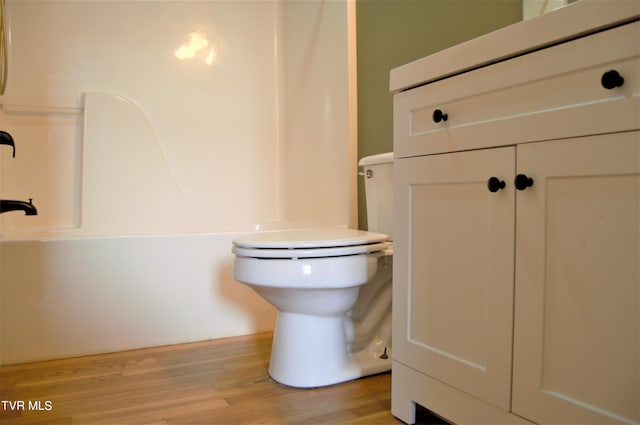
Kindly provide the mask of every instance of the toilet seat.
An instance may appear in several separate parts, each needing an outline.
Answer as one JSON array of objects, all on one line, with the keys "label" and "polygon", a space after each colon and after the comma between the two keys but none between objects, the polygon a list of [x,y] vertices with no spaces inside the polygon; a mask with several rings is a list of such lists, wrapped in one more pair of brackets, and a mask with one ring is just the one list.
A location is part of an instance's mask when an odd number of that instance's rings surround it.
[{"label": "toilet seat", "polygon": [[352,229],[328,228],[315,228],[257,232],[234,239],[232,251],[235,255],[247,257],[269,259],[290,259],[331,257],[364,254],[382,251],[388,248],[387,235],[383,234]]}]

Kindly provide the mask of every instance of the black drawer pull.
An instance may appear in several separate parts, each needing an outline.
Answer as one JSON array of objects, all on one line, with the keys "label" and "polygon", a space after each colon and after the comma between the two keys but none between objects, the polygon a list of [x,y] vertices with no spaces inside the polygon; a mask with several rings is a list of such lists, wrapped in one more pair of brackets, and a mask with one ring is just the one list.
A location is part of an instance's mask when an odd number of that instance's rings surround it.
[{"label": "black drawer pull", "polygon": [[517,174],[514,180],[514,185],[516,189],[521,191],[527,189],[527,188],[532,186],[534,182],[533,179],[523,174]]},{"label": "black drawer pull", "polygon": [[493,176],[488,179],[487,184],[488,190],[493,193],[494,193],[501,189],[504,189],[506,185],[504,181],[494,176]]},{"label": "black drawer pull", "polygon": [[620,87],[624,84],[624,79],[617,70],[609,70],[602,75],[601,79],[601,83],[604,88],[610,90],[615,88]]},{"label": "black drawer pull", "polygon": [[435,109],[433,113],[433,121],[436,123],[438,123],[442,121],[447,121],[448,117],[448,114],[444,113],[442,110],[438,109]]}]

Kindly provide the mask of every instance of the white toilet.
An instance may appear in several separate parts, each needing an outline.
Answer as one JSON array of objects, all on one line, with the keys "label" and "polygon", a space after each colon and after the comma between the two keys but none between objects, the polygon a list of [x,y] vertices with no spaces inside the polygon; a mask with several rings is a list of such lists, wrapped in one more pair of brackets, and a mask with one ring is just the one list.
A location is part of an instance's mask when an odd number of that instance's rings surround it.
[{"label": "white toilet", "polygon": [[235,279],[248,285],[278,309],[269,368],[270,377],[284,385],[303,388],[326,386],[385,371],[391,369],[392,223],[393,200],[392,183],[393,152],[363,158],[359,163],[364,169],[369,231],[338,228],[314,228],[256,232],[234,239],[233,244]]}]

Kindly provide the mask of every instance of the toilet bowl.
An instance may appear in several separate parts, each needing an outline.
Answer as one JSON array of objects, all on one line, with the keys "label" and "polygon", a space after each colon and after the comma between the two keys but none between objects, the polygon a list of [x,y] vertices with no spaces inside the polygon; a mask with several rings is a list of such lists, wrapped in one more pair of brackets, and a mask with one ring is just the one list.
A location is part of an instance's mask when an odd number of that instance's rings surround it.
[{"label": "toilet bowl", "polygon": [[[357,302],[361,287],[372,280],[378,271],[379,259],[390,254],[386,235],[349,229],[297,229],[250,234],[234,240],[233,252],[236,256],[234,263],[234,277],[249,286],[278,310],[269,369],[270,376],[280,383],[294,387],[318,387],[354,379],[364,375],[389,370],[389,353],[381,359],[385,346],[378,347],[379,352],[363,349],[359,359],[347,348],[355,333],[353,320],[348,314]],[[390,297],[389,304],[379,315],[390,313]]]},{"label": "toilet bowl", "polygon": [[[391,315],[392,243],[387,233],[350,229],[321,227],[313,228],[265,231],[250,233],[234,239],[232,250],[235,255],[233,271],[235,279],[249,286],[277,309],[277,315],[268,374],[276,381],[288,386],[303,388],[326,386],[390,370],[391,366]],[[380,168],[381,184],[375,186],[385,190],[372,198],[387,205],[371,207],[370,230],[378,219],[391,226],[390,212],[392,208],[390,192],[392,153],[375,156],[369,163],[364,164],[367,178],[377,175],[376,168]],[[367,197],[371,185],[367,186]]]}]

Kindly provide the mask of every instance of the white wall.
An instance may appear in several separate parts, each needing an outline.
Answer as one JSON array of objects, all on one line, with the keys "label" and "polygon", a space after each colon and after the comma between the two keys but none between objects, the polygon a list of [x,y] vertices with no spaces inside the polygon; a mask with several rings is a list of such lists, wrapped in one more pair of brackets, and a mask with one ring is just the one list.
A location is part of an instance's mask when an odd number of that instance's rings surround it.
[{"label": "white wall", "polygon": [[[349,57],[354,55],[348,12],[354,5],[341,1],[165,1],[133,2],[105,1],[7,0],[9,33],[9,85],[1,99],[0,128],[12,133],[16,141],[16,158],[10,158],[10,149],[0,149],[0,195],[4,199],[33,199],[41,214],[28,218],[19,213],[2,214],[0,229],[5,233],[25,229],[80,229],[82,233],[102,235],[232,231],[253,228],[256,223],[307,220],[342,226],[355,225],[354,211],[355,157],[354,109],[355,69],[349,67]],[[205,40],[208,45],[197,50],[192,47]]]}]

